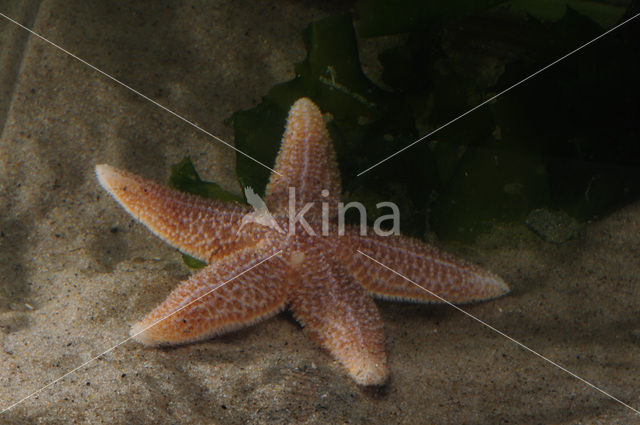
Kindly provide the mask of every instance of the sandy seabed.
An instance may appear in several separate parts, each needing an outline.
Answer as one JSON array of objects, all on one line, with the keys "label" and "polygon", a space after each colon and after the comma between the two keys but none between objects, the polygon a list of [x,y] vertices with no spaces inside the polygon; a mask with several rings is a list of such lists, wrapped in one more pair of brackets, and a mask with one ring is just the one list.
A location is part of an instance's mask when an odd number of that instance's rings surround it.
[{"label": "sandy seabed", "polygon": [[[11,405],[126,338],[129,328],[190,273],[176,251],[161,242],[130,217],[99,187],[92,167],[105,162],[165,182],[171,165],[189,154],[204,177],[236,192],[233,151],[9,22],[0,19],[0,306],[0,409]],[[379,302],[387,339],[391,378],[386,388],[360,389],[331,357],[314,345],[288,313],[212,341],[168,349],[147,349],[131,340],[1,415],[0,424],[112,423],[117,424],[170,423],[192,424],[293,423],[581,424],[626,424],[640,421],[636,413],[450,307]],[[253,107],[273,84],[293,78],[291,66],[305,55],[300,32],[309,22],[346,7],[343,3],[299,2],[198,2],[114,1],[97,5],[78,0],[0,1],[0,10],[84,59],[231,143],[232,130],[222,122],[235,110]],[[635,204],[587,226],[577,238],[558,246],[546,243],[523,226],[498,227],[472,245],[451,245],[447,248],[500,274],[510,285],[513,293],[499,300],[465,307],[467,311],[635,408],[640,408],[640,334],[638,277],[640,269],[640,205]]]}]

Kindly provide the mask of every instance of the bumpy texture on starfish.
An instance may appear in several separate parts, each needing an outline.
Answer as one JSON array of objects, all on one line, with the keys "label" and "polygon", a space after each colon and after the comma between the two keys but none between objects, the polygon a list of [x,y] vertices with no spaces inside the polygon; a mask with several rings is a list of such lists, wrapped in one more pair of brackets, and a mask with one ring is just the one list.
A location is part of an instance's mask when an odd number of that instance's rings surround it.
[{"label": "bumpy texture on starfish", "polygon": [[[100,183],[132,215],[165,241],[181,251],[208,263],[206,267],[179,285],[168,297],[130,331],[144,345],[171,345],[206,339],[265,319],[288,307],[312,337],[342,363],[356,382],[365,385],[382,385],[388,377],[382,320],[371,296],[421,302],[440,302],[429,293],[359,254],[358,250],[374,258],[450,302],[465,303],[498,297],[508,292],[508,287],[499,277],[419,241],[402,236],[361,235],[358,227],[347,227],[344,236],[320,231],[322,218],[321,203],[333,206],[323,214],[329,217],[334,230],[341,187],[334,150],[320,111],[312,101],[303,97],[292,106],[278,157],[266,191],[265,204],[283,231],[249,220],[242,219],[253,211],[250,206],[216,201],[176,191],[107,165],[98,165],[96,170]],[[308,203],[316,203],[304,215],[304,220],[291,220],[288,214],[291,209],[296,215]],[[295,199],[290,197],[289,188],[295,188]],[[260,264],[264,259],[280,251],[278,255]]]}]

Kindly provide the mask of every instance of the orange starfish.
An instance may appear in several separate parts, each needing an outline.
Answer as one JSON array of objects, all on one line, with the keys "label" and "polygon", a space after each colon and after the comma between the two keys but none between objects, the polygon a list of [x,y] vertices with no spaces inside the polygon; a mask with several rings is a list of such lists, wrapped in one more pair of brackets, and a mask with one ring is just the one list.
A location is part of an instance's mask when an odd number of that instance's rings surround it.
[{"label": "orange starfish", "polygon": [[181,251],[208,263],[206,267],[179,285],[165,300],[131,329],[131,334],[145,345],[173,345],[205,339],[263,320],[288,306],[313,338],[341,362],[356,382],[365,385],[382,385],[388,377],[382,321],[371,296],[422,302],[439,302],[437,298],[358,254],[358,250],[376,259],[450,302],[463,303],[497,297],[508,292],[508,287],[499,277],[416,240],[401,236],[360,235],[360,227],[347,227],[342,234],[327,236],[329,227],[335,231],[341,185],[334,150],[320,111],[310,99],[302,98],[292,106],[278,157],[266,191],[265,204],[279,226],[269,226],[258,220],[242,220],[253,211],[249,206],[212,200],[176,191],[106,165],[96,166],[99,182],[132,215],[158,236]]}]

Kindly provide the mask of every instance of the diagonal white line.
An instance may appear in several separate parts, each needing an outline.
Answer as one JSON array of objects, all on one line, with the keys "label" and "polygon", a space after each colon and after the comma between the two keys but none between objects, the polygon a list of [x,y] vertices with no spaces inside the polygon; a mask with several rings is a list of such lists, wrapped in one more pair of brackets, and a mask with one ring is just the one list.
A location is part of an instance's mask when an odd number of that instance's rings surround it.
[{"label": "diagonal white line", "polygon": [[242,272],[211,290],[191,301],[185,305],[165,316],[138,332],[132,335],[90,359],[56,379],[7,407],[3,408],[0,412],[1,414],[11,409],[34,396],[82,368],[98,358],[103,356],[140,334],[177,313],[185,308],[217,290],[256,267],[276,256],[280,254],[282,250],[279,251],[255,264]]},{"label": "diagonal white line", "polygon": [[512,85],[495,95],[491,97],[455,118],[437,128],[429,133],[397,151],[357,174],[358,177],[366,173],[372,169],[392,158],[439,131],[469,114],[506,93],[563,60],[593,43],[608,34],[638,17],[640,13],[638,13],[622,22],[591,40],[559,58],[518,82]]},{"label": "diagonal white line", "polygon": [[593,384],[553,361],[499,330],[447,300],[435,293],[427,289],[405,276],[389,267],[358,249],[355,251],[388,270],[404,279],[450,306],[495,332],[533,354],[575,378],[636,413],[640,415],[640,411],[627,404]]},{"label": "diagonal white line", "polygon": [[111,80],[167,112],[193,127],[199,131],[222,143],[233,150],[275,173],[282,176],[282,174],[235,147],[189,120],[126,84],[72,53],[18,22],[4,14],[0,12],[1,16],[49,44],[94,70]]}]

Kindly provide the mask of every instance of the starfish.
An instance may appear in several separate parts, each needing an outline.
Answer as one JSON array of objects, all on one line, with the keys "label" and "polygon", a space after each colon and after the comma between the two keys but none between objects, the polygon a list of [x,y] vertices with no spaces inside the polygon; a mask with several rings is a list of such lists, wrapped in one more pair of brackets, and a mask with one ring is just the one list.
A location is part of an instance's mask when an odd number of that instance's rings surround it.
[{"label": "starfish", "polygon": [[[266,189],[265,204],[278,226],[265,225],[269,220],[242,220],[254,210],[248,205],[218,201],[180,192],[107,165],[97,165],[96,172],[101,185],[133,216],[170,245],[209,264],[173,289],[167,299],[131,328],[131,336],[146,346],[176,345],[207,339],[258,322],[289,308],[311,337],[342,363],[352,378],[360,385],[382,385],[387,381],[388,371],[382,320],[372,297],[428,303],[439,302],[465,303],[495,298],[508,292],[508,286],[496,275],[415,239],[399,235],[362,234],[360,226],[346,226],[341,233],[328,235],[328,228],[335,230],[341,186],[336,157],[321,111],[311,100],[302,97],[291,106],[278,157]],[[358,250],[412,280],[415,284],[359,255]],[[328,206],[319,209],[317,203]]]}]

